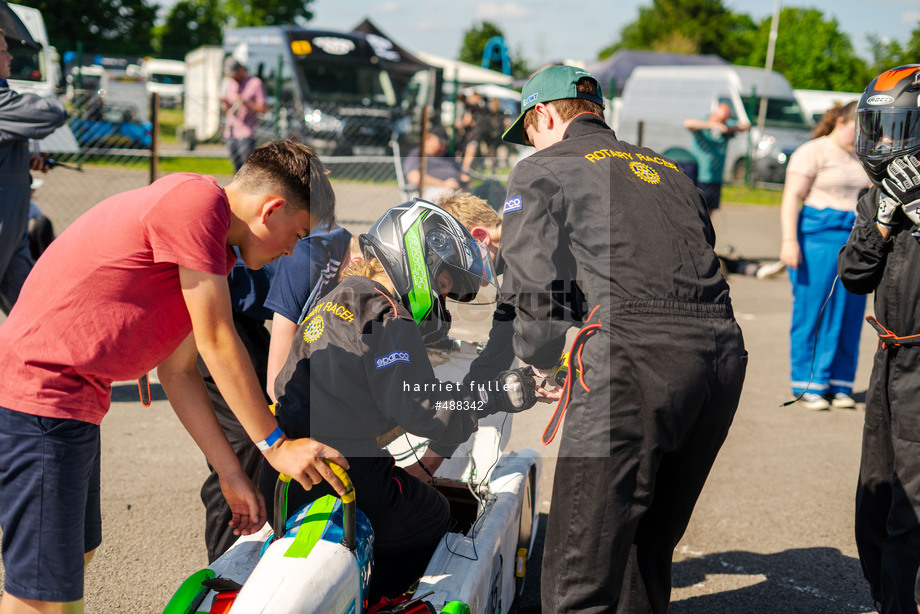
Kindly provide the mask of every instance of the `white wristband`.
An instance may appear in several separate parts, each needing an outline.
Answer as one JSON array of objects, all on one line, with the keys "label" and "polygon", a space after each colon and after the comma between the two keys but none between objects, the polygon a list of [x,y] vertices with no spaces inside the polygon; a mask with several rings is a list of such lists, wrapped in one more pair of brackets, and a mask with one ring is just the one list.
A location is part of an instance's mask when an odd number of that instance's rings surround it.
[{"label": "white wristband", "polygon": [[257,448],[263,452],[268,450],[284,435],[282,430],[279,425],[273,432],[262,441],[256,443]]}]

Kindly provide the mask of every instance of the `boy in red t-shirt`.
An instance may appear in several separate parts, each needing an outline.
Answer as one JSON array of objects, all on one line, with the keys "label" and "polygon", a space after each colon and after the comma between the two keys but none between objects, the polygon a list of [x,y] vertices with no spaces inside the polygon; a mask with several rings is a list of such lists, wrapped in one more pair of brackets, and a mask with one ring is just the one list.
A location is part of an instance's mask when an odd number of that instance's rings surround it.
[{"label": "boy in red t-shirt", "polygon": [[232,323],[227,276],[237,258],[231,248],[236,245],[246,265],[255,269],[292,251],[296,241],[317,225],[334,223],[334,196],[322,164],[307,146],[284,140],[258,148],[226,188],[221,189],[212,178],[191,174],[172,174],[147,187],[113,196],[82,215],[44,253],[23,287],[20,299],[0,329],[0,506],[5,587],[0,603],[0,613],[44,611],[62,607],[69,612],[82,612],[84,566],[101,540],[99,488],[99,424],[109,407],[111,382],[136,379],[157,365],[160,381],[181,421],[221,477],[221,488],[233,512],[232,524],[240,534],[250,534],[265,524],[265,502],[239,464],[216,419],[196,363],[199,352],[238,419],[272,466],[309,488],[325,479],[339,491],[343,486],[322,461],[327,458],[348,467],[338,451],[310,439],[286,440],[269,410],[248,357]]}]

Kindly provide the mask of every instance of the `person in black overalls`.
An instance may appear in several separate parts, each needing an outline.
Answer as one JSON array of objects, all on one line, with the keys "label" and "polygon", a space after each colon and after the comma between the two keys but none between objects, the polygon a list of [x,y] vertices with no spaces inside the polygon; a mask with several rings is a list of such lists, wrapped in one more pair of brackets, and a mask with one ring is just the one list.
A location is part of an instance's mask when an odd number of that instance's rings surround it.
[{"label": "person in black overalls", "polygon": [[920,563],[920,351],[920,193],[920,112],[916,106],[920,90],[920,64],[899,67],[882,73],[869,84],[859,101],[856,113],[856,153],[874,185],[858,200],[857,219],[847,242],[838,255],[838,273],[845,289],[856,294],[875,292],[874,315],[868,319],[880,337],[867,390],[860,470],[856,499],[855,532],[860,563],[880,613],[915,613],[914,586]]},{"label": "person in black overalls", "polygon": [[[445,457],[476,430],[478,418],[500,411],[521,411],[535,404],[535,383],[529,368],[504,371],[494,378],[467,386],[437,380],[424,346],[445,338],[451,322],[443,298],[472,301],[484,280],[494,282],[489,252],[455,219],[431,203],[416,201],[390,209],[360,240],[366,261],[345,272],[343,281],[304,317],[286,362],[275,382],[277,419],[285,434],[308,433],[318,441],[335,442],[350,464],[349,474],[355,487],[358,508],[365,513],[374,530],[374,569],[369,590],[372,601],[381,596],[396,597],[421,575],[443,535],[450,529],[451,516],[447,500],[436,490],[395,465],[392,456],[381,447],[377,439],[397,427],[432,440],[430,448]],[[303,505],[333,491],[319,484],[308,491],[292,483],[289,492],[289,518]],[[278,474],[265,462],[259,485],[269,503]]]},{"label": "person in black overalls", "polygon": [[[666,612],[670,596],[672,555],[731,423],[739,401],[747,357],[714,246],[714,232],[699,191],[675,163],[653,151],[620,141],[602,119],[603,99],[595,77],[572,66],[553,66],[535,75],[522,90],[522,113],[502,137],[510,143],[533,144],[538,151],[516,163],[509,180],[500,247],[517,301],[513,346],[517,356],[544,376],[562,354],[568,327],[581,325],[570,358],[583,370],[566,388],[571,395],[556,468],[542,570],[542,612]],[[588,316],[580,321],[579,296],[586,302]],[[544,440],[557,428],[561,407]]]}]

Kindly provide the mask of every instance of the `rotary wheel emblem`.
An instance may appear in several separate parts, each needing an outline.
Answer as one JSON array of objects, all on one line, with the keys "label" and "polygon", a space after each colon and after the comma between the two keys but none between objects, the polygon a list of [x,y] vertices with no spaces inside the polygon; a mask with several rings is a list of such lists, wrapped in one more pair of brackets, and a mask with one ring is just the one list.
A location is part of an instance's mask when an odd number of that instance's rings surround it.
[{"label": "rotary wheel emblem", "polygon": [[309,343],[314,341],[322,335],[324,327],[324,323],[321,316],[316,316],[308,325],[305,330],[303,336],[305,342]]},{"label": "rotary wheel emblem", "polygon": [[630,163],[631,170],[641,179],[646,182],[652,184],[657,184],[661,181],[659,174],[654,169],[643,163],[635,161]]}]

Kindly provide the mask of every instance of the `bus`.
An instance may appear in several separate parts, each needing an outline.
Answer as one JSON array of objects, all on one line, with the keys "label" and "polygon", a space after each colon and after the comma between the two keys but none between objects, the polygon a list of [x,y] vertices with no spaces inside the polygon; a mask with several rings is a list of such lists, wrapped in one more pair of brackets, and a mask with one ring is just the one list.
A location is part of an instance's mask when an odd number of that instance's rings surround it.
[{"label": "bus", "polygon": [[244,64],[249,72],[263,80],[271,110],[262,116],[260,140],[298,136],[321,156],[339,156],[356,155],[379,156],[388,154],[390,141],[408,131],[409,123],[383,61],[378,57],[369,41],[360,33],[344,33],[321,30],[308,30],[294,26],[268,26],[230,29],[223,38],[223,51]]}]

